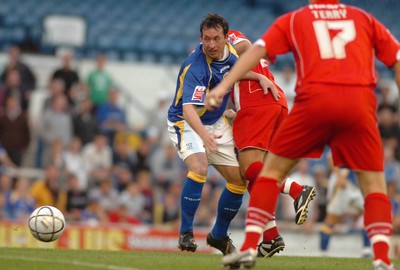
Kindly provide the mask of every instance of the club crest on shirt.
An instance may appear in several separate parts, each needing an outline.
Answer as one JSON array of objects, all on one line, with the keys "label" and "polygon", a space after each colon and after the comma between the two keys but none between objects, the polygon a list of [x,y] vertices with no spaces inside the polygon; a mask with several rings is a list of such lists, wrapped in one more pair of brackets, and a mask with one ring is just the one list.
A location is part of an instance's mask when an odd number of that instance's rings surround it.
[{"label": "club crest on shirt", "polygon": [[204,86],[196,86],[192,96],[192,101],[201,101],[203,97],[204,93],[206,89],[206,87]]}]

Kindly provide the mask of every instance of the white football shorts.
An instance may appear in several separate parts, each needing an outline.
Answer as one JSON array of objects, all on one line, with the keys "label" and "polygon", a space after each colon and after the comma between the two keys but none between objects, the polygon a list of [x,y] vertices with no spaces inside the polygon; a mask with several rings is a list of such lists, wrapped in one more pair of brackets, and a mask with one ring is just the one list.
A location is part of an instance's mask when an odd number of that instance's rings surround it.
[{"label": "white football shorts", "polygon": [[[214,165],[239,166],[236,156],[231,127],[229,123],[225,117],[222,117],[212,125],[205,125],[205,127],[209,132],[222,136],[216,140],[218,144],[218,151],[215,153],[207,154],[209,165]],[[168,121],[168,131],[172,141],[177,148],[178,153],[181,159],[184,160],[189,156],[196,153],[205,153],[204,143],[200,137],[190,126],[185,120],[174,122]]]}]

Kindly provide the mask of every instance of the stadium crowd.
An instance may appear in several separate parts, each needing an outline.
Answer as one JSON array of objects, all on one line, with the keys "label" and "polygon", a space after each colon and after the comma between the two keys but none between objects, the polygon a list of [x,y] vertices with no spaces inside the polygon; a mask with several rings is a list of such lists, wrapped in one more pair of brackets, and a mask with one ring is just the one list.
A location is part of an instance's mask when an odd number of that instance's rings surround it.
[{"label": "stadium crowd", "polygon": [[[127,121],[126,111],[119,103],[121,92],[113,78],[107,71],[107,57],[103,53],[96,56],[96,68],[84,79],[73,66],[73,53],[67,50],[62,57],[62,65],[48,78],[47,97],[42,105],[39,123],[32,124],[28,111],[32,95],[36,88],[35,71],[22,61],[19,48],[15,46],[9,49],[7,63],[1,75],[0,94],[0,221],[24,221],[38,205],[55,205],[65,214],[67,221],[93,225],[109,223],[150,224],[168,224],[176,228],[179,217],[181,187],[187,172],[167,134],[166,117],[172,91],[159,93],[157,106],[150,111],[147,127],[142,130],[134,130]],[[397,97],[391,89],[390,80],[382,80],[376,89],[378,100],[377,116],[385,153],[385,174],[394,213],[394,232],[400,232],[400,215],[399,211],[400,195],[400,123]],[[312,216],[304,227],[308,231],[314,231],[314,223],[323,221],[326,207],[326,193],[330,171],[327,160],[328,150],[321,160],[302,160],[290,176],[301,184],[317,186],[317,196],[311,210]],[[224,186],[224,181],[214,169],[210,168],[208,179],[203,191],[203,199],[195,219],[195,226],[211,226],[217,210],[218,200]],[[294,69],[286,67],[276,81],[285,91],[292,92],[295,79]],[[294,220],[292,202],[282,197],[278,206],[277,220]],[[18,172],[28,166],[43,171],[43,177],[34,177]],[[235,218],[233,226],[242,227],[244,223],[244,210]],[[294,94],[288,94],[288,100],[291,105]],[[34,155],[27,150],[34,145]]]}]

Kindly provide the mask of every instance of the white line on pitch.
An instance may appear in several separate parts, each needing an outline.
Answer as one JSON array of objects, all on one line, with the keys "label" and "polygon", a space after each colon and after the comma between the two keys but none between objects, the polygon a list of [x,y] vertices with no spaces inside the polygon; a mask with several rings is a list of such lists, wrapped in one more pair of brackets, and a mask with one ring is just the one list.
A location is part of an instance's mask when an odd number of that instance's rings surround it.
[{"label": "white line on pitch", "polygon": [[68,261],[64,260],[52,260],[37,258],[31,258],[20,256],[1,256],[0,254],[0,259],[13,260],[31,261],[34,262],[45,262],[56,263],[73,265],[89,267],[98,269],[119,270],[141,270],[137,268],[135,268],[127,267],[114,265],[104,264],[86,262],[75,260]]}]

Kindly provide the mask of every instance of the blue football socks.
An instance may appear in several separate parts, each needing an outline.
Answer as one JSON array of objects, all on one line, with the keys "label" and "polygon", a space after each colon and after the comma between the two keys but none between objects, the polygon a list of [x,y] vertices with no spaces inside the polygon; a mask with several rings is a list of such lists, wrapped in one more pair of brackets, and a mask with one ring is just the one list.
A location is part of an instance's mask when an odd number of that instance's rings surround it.
[{"label": "blue football socks", "polygon": [[199,183],[190,179],[191,178],[186,178],[182,189],[181,198],[181,225],[180,232],[181,234],[187,231],[193,231],[193,222],[195,214],[200,203],[202,192],[203,187],[204,183]]},{"label": "blue football socks", "polygon": [[220,197],[218,205],[218,212],[216,222],[212,230],[212,234],[215,238],[219,238],[224,237],[228,235],[228,229],[231,222],[238,212],[242,202],[243,194],[237,194],[233,193],[226,188],[225,188]]}]

